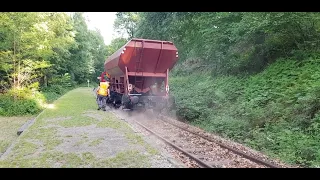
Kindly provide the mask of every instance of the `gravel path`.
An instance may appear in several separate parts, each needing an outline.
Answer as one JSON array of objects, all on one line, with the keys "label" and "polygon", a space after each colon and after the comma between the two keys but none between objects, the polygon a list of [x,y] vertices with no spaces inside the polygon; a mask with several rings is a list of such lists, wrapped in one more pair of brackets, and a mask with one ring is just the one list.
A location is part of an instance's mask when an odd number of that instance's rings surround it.
[{"label": "gravel path", "polygon": [[[134,129],[129,128],[125,130],[120,128],[100,127],[95,123],[86,126],[72,127],[64,127],[58,124],[61,122],[71,120],[71,117],[56,117],[58,118],[45,119],[46,125],[37,129],[39,132],[47,129],[54,130],[54,136],[51,141],[40,139],[35,136],[27,136],[22,138],[18,144],[29,144],[36,147],[34,151],[23,154],[23,159],[33,161],[39,157],[47,153],[53,154],[58,153],[64,155],[72,154],[80,158],[84,154],[89,154],[99,161],[117,157],[118,154],[123,152],[134,151],[144,156],[148,157],[143,164],[137,167],[166,168],[172,168],[183,167],[181,164],[177,163],[167,154],[156,150],[161,146],[161,142],[152,138],[147,138],[142,134]],[[85,113],[83,115],[96,119],[98,123],[103,121],[107,115],[101,114],[95,114],[91,111],[90,113]],[[49,167],[61,167],[65,166],[67,162],[63,161],[59,161],[51,160],[53,161]],[[48,149],[45,144],[51,144],[56,141],[60,142],[52,149]],[[10,161],[15,158],[15,150],[9,157],[1,160]],[[95,165],[90,165],[90,163],[84,163],[82,166],[74,165],[77,167],[95,167]],[[124,162],[124,165],[117,165],[117,167],[127,167],[128,162]],[[143,139],[143,142],[135,143],[139,141],[139,137]],[[122,120],[118,119],[114,119],[115,123]],[[96,167],[109,167],[107,166],[99,165]],[[22,147],[22,149],[27,149],[27,147]],[[130,167],[135,167],[135,165],[131,165]],[[17,156],[21,156],[18,152]]]}]

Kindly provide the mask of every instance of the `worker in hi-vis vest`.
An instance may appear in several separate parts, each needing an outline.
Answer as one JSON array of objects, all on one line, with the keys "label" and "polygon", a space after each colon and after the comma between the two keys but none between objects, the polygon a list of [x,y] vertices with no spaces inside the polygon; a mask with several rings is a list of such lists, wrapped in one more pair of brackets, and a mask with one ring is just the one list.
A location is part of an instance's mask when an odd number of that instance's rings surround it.
[{"label": "worker in hi-vis vest", "polygon": [[100,81],[99,86],[97,92],[97,98],[98,110],[103,109],[105,112],[105,107],[109,97],[110,97],[110,88],[109,90],[110,84],[110,76],[107,72],[103,72],[100,77]]}]

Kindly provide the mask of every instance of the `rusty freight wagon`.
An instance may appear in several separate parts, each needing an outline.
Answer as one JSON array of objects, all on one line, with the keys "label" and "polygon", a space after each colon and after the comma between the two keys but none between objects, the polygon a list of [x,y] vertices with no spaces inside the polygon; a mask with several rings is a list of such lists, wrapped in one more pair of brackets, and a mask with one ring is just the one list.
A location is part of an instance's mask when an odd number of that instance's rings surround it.
[{"label": "rusty freight wagon", "polygon": [[173,43],[168,41],[164,41],[144,39],[132,39],[113,54],[106,60],[104,65],[105,69],[111,76],[110,96],[111,95],[110,103],[117,107],[121,106],[125,109],[133,110],[138,108],[147,109],[161,109],[167,106],[170,101],[169,94],[168,73],[174,66],[178,59],[178,53],[177,49]]}]

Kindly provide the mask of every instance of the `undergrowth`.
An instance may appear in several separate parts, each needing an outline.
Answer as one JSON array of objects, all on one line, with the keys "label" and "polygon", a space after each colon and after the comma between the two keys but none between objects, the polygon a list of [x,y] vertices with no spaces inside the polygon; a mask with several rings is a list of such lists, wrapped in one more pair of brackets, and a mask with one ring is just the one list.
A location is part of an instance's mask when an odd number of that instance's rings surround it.
[{"label": "undergrowth", "polygon": [[73,88],[71,87],[61,87],[56,85],[52,86],[39,90],[33,91],[26,88],[16,91],[11,90],[4,94],[0,94],[0,116],[9,116],[28,115],[32,115],[37,114],[47,106],[45,105],[51,103],[60,97],[67,92]]},{"label": "undergrowth", "polygon": [[196,71],[187,76],[183,76],[175,75],[170,78],[171,91],[175,97],[176,101],[176,112],[178,117],[187,120],[193,124],[201,127],[207,130],[246,144],[271,156],[280,158],[284,161],[291,164],[296,164],[307,167],[315,167],[320,165],[320,80],[320,58],[316,56],[308,56],[304,60],[288,59],[279,59],[274,63],[269,66],[262,72],[254,75],[241,77],[237,76],[221,76],[211,77],[209,71],[203,72]]}]

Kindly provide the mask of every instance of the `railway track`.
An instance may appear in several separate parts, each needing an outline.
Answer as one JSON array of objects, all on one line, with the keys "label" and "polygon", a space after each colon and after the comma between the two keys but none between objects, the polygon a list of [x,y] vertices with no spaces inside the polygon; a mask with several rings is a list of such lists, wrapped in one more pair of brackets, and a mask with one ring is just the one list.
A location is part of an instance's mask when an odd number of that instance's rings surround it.
[{"label": "railway track", "polygon": [[268,161],[262,160],[258,158],[247,154],[238,150],[227,145],[217,141],[212,138],[208,137],[210,136],[203,135],[198,132],[193,131],[188,129],[188,127],[183,127],[169,121],[167,120],[171,118],[169,118],[165,116],[161,115],[158,117],[163,121],[182,130],[186,131],[200,137],[209,141],[217,144],[221,147],[227,149],[232,152],[250,160],[254,162],[265,166],[269,168],[283,168],[280,166],[275,164]]},{"label": "railway track", "polygon": [[175,149],[182,152],[184,154],[193,160],[197,162],[200,166],[201,167],[206,168],[210,168],[215,167],[201,160],[194,155],[179,147],[165,138],[158,134],[154,132],[145,126],[140,123],[136,121],[135,122],[135,123],[142,127],[149,132],[162,140],[166,143],[168,144]]},{"label": "railway track", "polygon": [[[179,152],[178,156],[182,162],[193,165],[189,167],[212,168],[282,168],[282,167],[272,163],[247,154],[221,143],[216,141],[209,137],[207,137],[189,129],[176,124],[169,121],[167,117],[160,115],[156,117],[149,114],[146,115],[140,114],[127,116],[124,118],[130,123],[136,124],[163,141],[174,149]],[[180,154],[184,154],[182,158]]]}]

